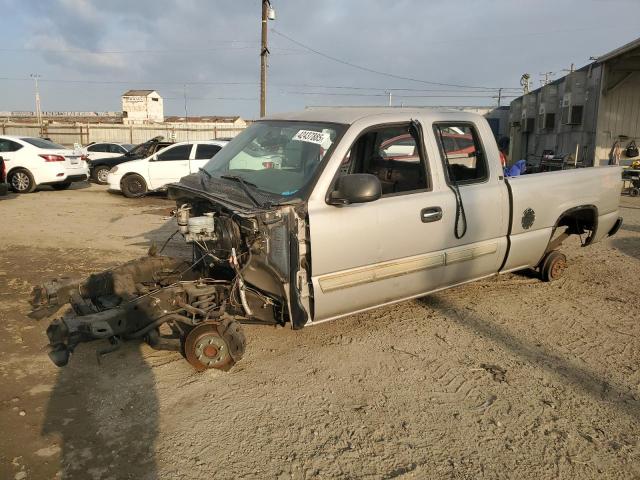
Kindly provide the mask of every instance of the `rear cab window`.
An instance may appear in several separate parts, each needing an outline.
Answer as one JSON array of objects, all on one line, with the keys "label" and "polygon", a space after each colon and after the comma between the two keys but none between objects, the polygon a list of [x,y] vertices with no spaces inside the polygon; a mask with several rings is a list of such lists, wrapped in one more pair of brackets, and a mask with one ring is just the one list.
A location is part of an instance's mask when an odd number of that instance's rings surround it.
[{"label": "rear cab window", "polygon": [[487,182],[489,176],[489,172],[486,155],[476,128],[473,124],[461,122],[454,123],[436,123],[433,127],[448,182],[462,185]]}]

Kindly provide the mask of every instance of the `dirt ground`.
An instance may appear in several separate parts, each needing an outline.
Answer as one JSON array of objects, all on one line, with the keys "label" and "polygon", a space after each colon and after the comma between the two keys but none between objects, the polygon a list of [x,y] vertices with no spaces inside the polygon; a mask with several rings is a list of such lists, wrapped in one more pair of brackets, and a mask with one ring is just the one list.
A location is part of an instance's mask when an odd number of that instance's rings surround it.
[{"label": "dirt ground", "polygon": [[[0,479],[76,478],[81,479],[386,478],[640,478],[640,359],[638,283],[640,275],[640,200],[620,197],[625,225],[615,238],[582,250],[575,241],[564,248],[571,262],[563,280],[547,285],[528,275],[507,275],[296,332],[284,328],[247,327],[247,355],[232,371],[195,373],[177,353],[155,351],[143,344],[131,343],[97,363],[94,345],[80,345],[67,367],[58,370],[47,358],[46,321],[29,320],[28,294],[35,284],[60,274],[86,274],[144,254],[151,241],[162,242],[175,229],[166,216],[173,205],[161,196],[129,201],[94,185],[64,192],[46,191],[0,200],[0,399]],[[170,242],[169,254],[183,249],[181,242]]]}]

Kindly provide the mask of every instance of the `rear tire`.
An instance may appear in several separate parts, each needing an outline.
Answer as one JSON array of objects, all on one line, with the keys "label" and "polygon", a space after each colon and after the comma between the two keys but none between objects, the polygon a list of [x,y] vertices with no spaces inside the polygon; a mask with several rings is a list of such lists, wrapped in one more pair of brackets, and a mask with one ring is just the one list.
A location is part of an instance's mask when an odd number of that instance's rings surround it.
[{"label": "rear tire", "polygon": [[54,190],[58,190],[59,191],[68,189],[71,185],[71,182],[61,182],[59,183],[55,183],[51,185]]},{"label": "rear tire", "polygon": [[97,167],[93,172],[93,178],[95,182],[101,185],[104,185],[108,183],[107,178],[107,176],[111,168],[104,166],[101,167]]},{"label": "rear tire", "polygon": [[21,168],[11,171],[8,177],[8,182],[11,186],[12,190],[16,193],[22,194],[25,193],[31,193],[35,190],[36,186],[33,176],[29,171],[25,169]]},{"label": "rear tire", "polygon": [[138,198],[144,196],[148,191],[147,185],[144,179],[140,175],[136,174],[129,174],[122,179],[121,184],[121,190],[124,196],[128,198]]},{"label": "rear tire", "polygon": [[567,267],[567,260],[565,255],[555,250],[548,253],[541,262],[540,273],[542,280],[546,282],[550,282],[561,278]]}]

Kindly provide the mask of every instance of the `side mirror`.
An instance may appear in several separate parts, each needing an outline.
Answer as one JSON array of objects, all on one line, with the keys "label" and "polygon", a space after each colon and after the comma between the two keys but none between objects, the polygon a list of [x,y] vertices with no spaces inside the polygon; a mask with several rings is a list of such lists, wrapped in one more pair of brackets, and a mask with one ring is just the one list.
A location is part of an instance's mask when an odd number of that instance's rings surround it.
[{"label": "side mirror", "polygon": [[333,205],[345,205],[357,203],[363,203],[375,201],[381,197],[382,193],[380,181],[376,176],[369,174],[347,174],[339,177],[336,181],[334,188],[329,197],[329,203]]}]

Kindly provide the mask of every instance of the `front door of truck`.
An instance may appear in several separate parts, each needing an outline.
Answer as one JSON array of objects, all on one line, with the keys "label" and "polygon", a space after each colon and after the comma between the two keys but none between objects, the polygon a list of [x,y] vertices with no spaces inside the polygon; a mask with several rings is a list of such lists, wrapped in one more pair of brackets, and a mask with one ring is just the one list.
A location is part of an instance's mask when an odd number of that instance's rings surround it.
[{"label": "front door of truck", "polygon": [[455,206],[455,198],[450,190],[436,191],[433,187],[433,175],[427,165],[425,150],[420,147],[420,131],[408,124],[380,125],[363,133],[352,146],[341,166],[339,174],[369,173],[377,176],[382,186],[383,197],[370,203],[335,206],[324,203],[310,206],[309,217],[314,298],[314,321],[321,321],[386,303],[417,296],[442,286],[445,264],[444,246],[453,229]]}]

